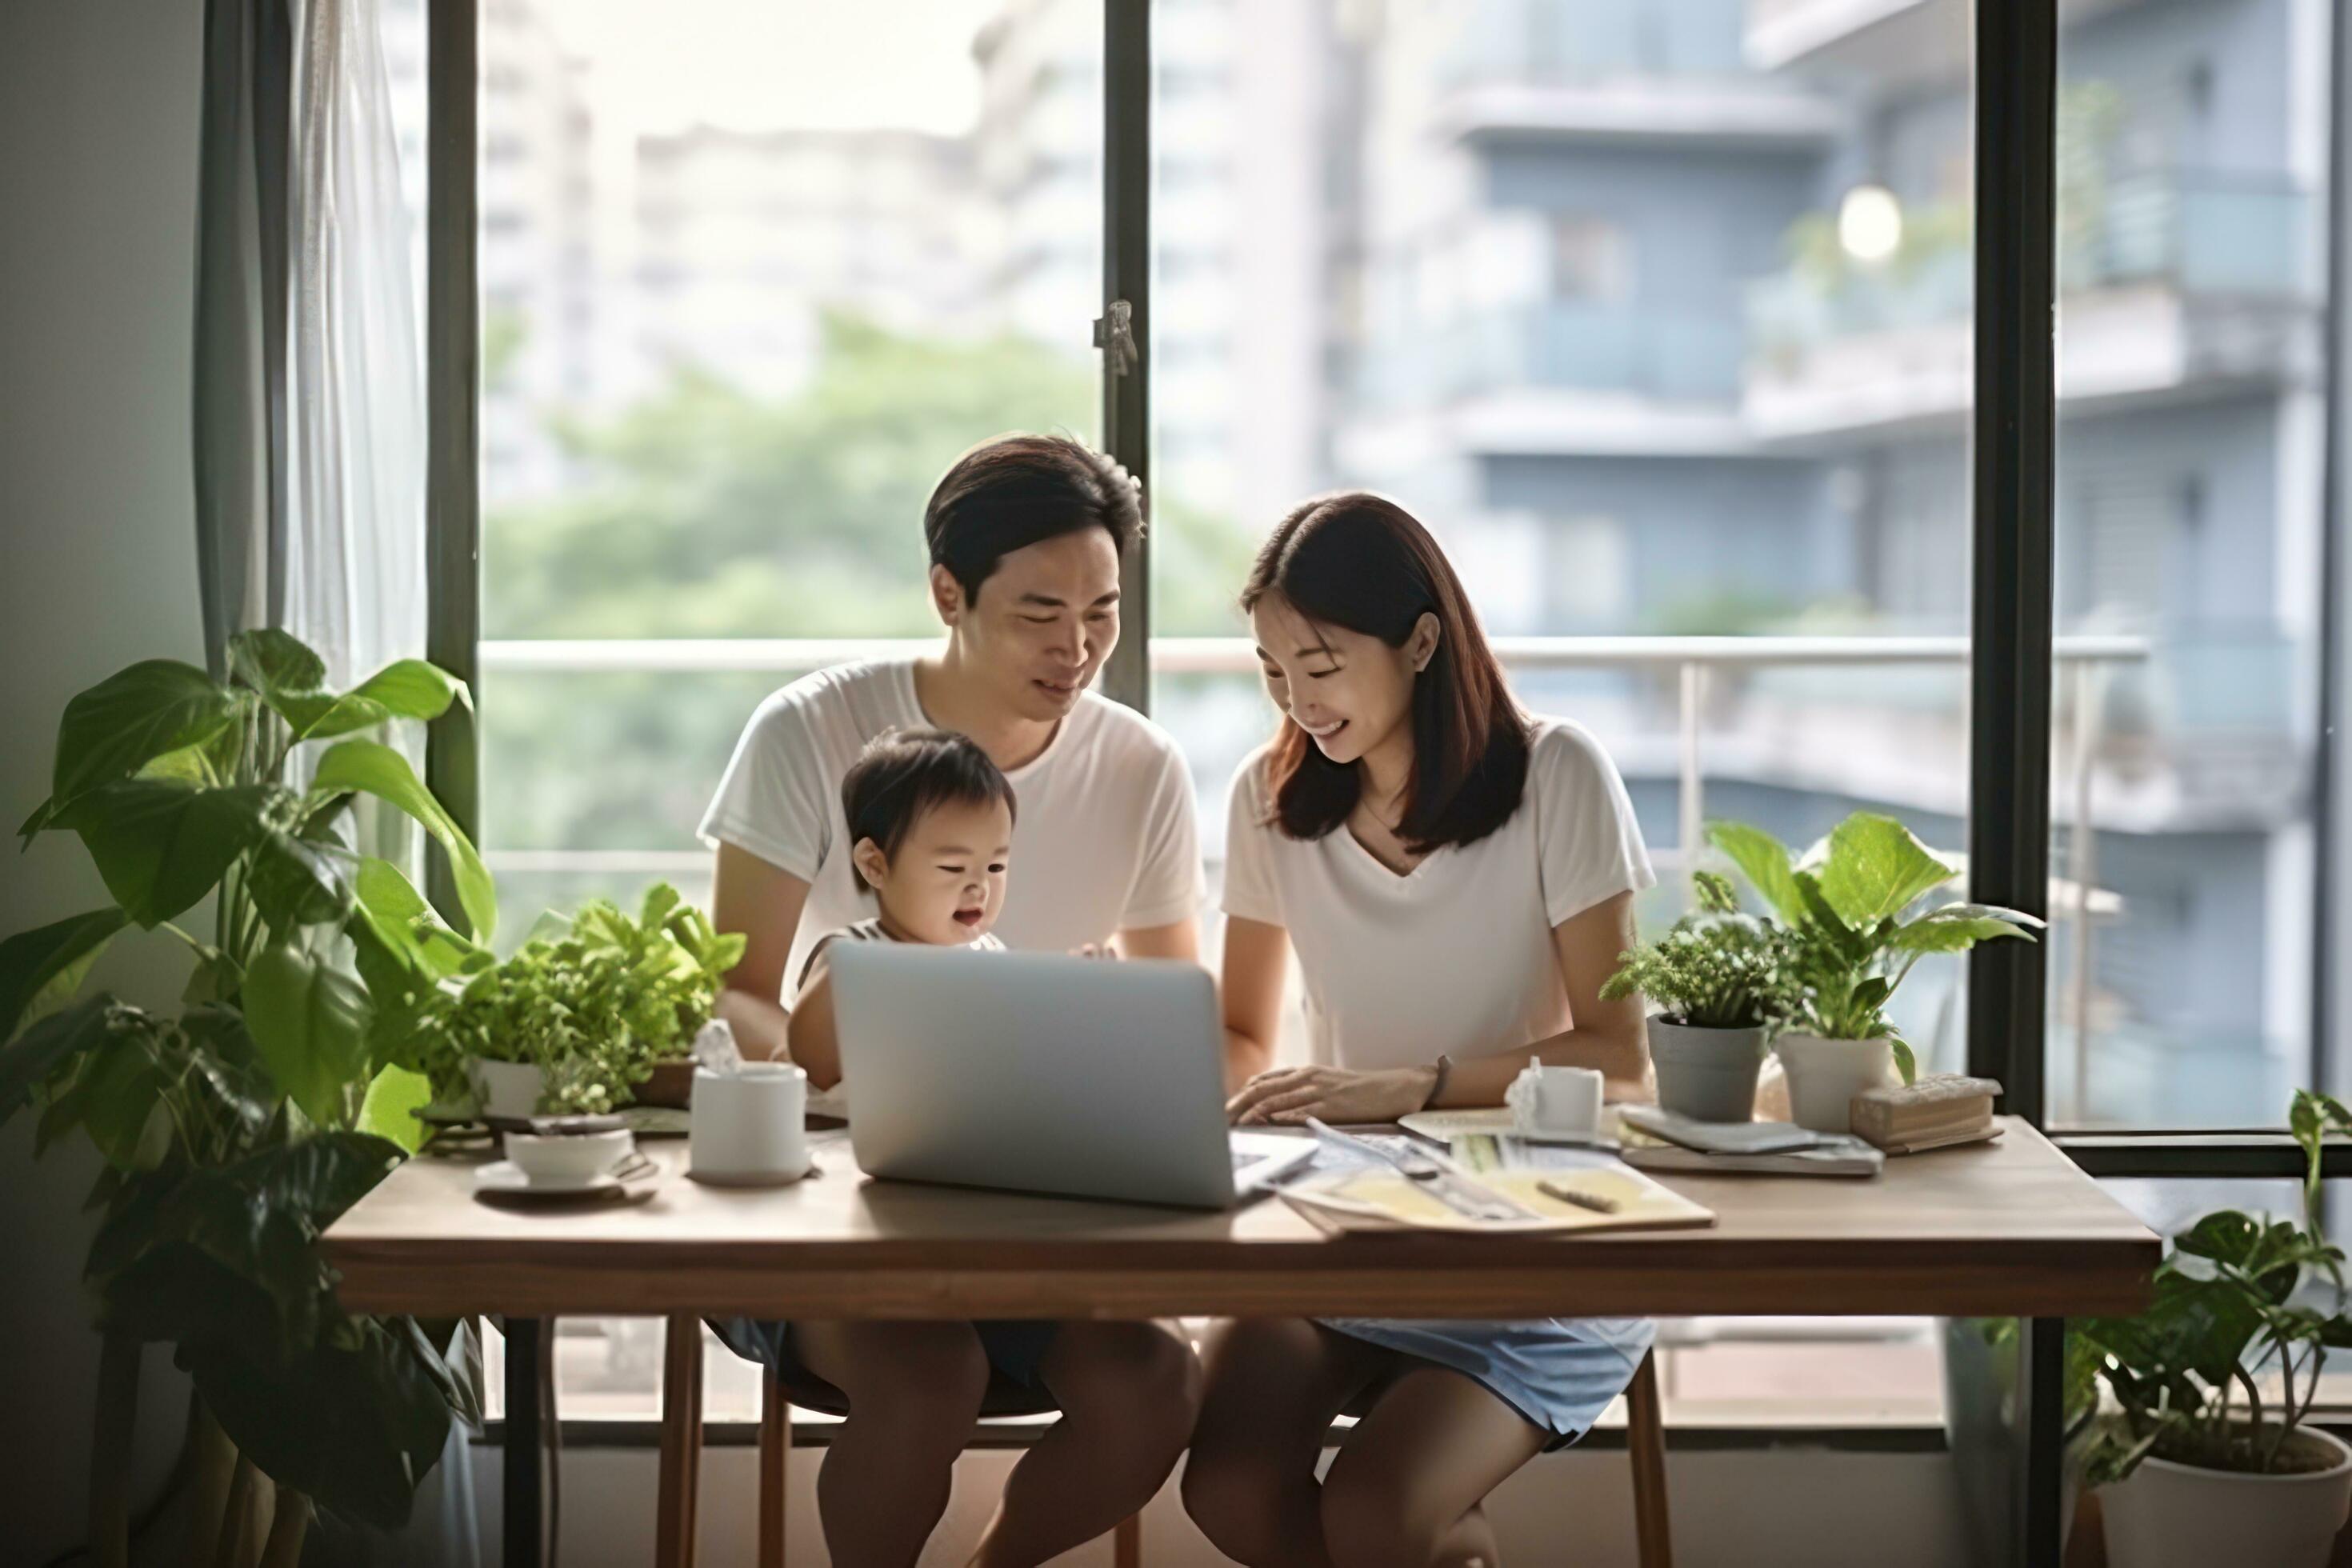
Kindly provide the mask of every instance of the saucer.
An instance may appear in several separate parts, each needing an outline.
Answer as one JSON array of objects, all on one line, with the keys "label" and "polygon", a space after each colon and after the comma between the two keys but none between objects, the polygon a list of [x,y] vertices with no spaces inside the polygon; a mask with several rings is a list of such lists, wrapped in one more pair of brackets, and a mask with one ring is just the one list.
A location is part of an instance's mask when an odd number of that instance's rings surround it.
[{"label": "saucer", "polygon": [[620,1177],[610,1171],[580,1179],[532,1179],[511,1161],[500,1160],[478,1168],[473,1178],[477,1192],[508,1197],[572,1197],[617,1190],[625,1184]]}]

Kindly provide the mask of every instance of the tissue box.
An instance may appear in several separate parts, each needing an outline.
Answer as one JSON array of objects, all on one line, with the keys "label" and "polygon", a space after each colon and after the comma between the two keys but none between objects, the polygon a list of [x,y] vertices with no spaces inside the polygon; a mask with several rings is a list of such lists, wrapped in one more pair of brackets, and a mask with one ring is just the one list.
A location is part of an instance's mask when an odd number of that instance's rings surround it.
[{"label": "tissue box", "polygon": [[1992,1106],[2001,1086],[1992,1080],[1951,1074],[1924,1076],[1911,1085],[1874,1088],[1854,1096],[1851,1109],[1852,1131],[1887,1152],[1895,1154],[1992,1136]]}]

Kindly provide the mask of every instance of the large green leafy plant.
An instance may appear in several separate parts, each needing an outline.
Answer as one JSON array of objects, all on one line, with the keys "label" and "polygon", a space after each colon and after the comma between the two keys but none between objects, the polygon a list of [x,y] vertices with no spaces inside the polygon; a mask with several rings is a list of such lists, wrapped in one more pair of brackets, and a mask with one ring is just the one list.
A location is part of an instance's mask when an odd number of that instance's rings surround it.
[{"label": "large green leafy plant", "polygon": [[[494,917],[493,885],[472,846],[398,751],[365,732],[438,717],[467,696],[461,683],[423,660],[397,661],[347,692],[326,689],[323,662],[290,635],[261,630],[232,639],[226,681],[173,660],[138,663],[72,699],[59,726],[50,795],[21,830],[78,836],[114,903],[0,942],[0,1121],[37,1110],[37,1152],[78,1131],[105,1158],[90,1203],[100,1213],[85,1274],[104,1344],[92,1550],[114,1563],[127,1551],[120,1453],[135,1410],[137,1345],[165,1341],[193,1379],[208,1434],[240,1486],[257,1469],[276,1481],[278,1528],[299,1539],[310,1502],[368,1524],[396,1524],[446,1442],[452,1413],[473,1417],[468,1331],[455,1326],[342,1312],[313,1245],[322,1229],[401,1160],[415,1123],[388,1110],[404,1079],[387,1068],[417,1057],[436,980],[473,943],[440,923],[395,865],[360,853],[351,837],[354,801],[367,795],[419,822],[447,855],[470,938],[487,941]],[[176,939],[192,963],[177,1016],[79,991],[100,953],[131,928]],[[180,923],[211,899],[209,939]]]},{"label": "large green leafy plant", "polygon": [[1770,920],[1741,911],[1729,880],[1716,872],[1698,871],[1692,874],[1699,908],[1677,921],[1664,937],[1622,954],[1619,968],[1601,989],[1603,1000],[1620,1000],[1638,993],[1658,1006],[1667,1022],[1699,1028],[1742,1029],[1767,1026],[1780,1010],[1785,939]]},{"label": "large green leafy plant", "polygon": [[[2227,1210],[2206,1215],[2179,1237],[2156,1272],[2152,1304],[2136,1318],[2077,1321],[2069,1329],[2095,1352],[2095,1373],[2117,1406],[2111,1417],[2095,1425],[2085,1456],[2085,1480],[2094,1485],[2122,1479],[2149,1456],[2209,1468],[2259,1474],[2286,1473],[2309,1463],[2293,1438],[2314,1407],[2327,1352],[2352,1346],[2342,1250],[2326,1240],[2321,1222],[2319,1177],[2322,1142],[2328,1131],[2352,1131],[2352,1115],[2333,1097],[2298,1090],[2290,1110],[2290,1125],[2305,1155],[2303,1217],[2300,1224]],[[2263,1383],[2272,1373],[2278,1376],[2274,1397],[2265,1398]]]},{"label": "large green leafy plant", "polygon": [[545,1103],[564,1110],[603,1111],[627,1101],[658,1060],[685,1055],[694,1033],[709,1016],[724,975],[741,959],[746,939],[740,934],[721,935],[667,882],[649,889],[635,920],[608,901],[593,900],[550,934],[536,936],[501,963],[469,954],[438,989],[436,1026],[416,1034],[436,1097],[452,1100],[467,1092],[466,1068],[476,1059],[534,1063],[541,1068]]},{"label": "large green leafy plant", "polygon": [[1982,941],[2030,937],[2044,922],[2015,910],[1961,901],[1915,911],[1923,900],[1958,874],[1893,817],[1857,811],[1800,858],[1769,833],[1740,823],[1715,823],[1708,829],[1709,841],[1729,857],[1787,929],[1784,1028],[1832,1040],[1888,1040],[1906,1083],[1916,1077],[1915,1055],[1885,1010],[1916,963],[1928,954],[1964,952]]}]

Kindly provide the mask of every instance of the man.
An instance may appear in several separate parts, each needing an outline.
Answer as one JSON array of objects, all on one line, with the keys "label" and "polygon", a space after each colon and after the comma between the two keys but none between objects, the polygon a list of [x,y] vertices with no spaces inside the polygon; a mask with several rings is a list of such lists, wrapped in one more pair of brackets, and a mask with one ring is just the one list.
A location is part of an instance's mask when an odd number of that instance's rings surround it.
[{"label": "man", "polygon": [[[720,1004],[748,1056],[783,1056],[789,1015],[783,997],[817,941],[875,912],[853,869],[839,785],[867,742],[890,730],[936,727],[969,735],[1007,775],[1019,801],[1009,894],[994,933],[1013,948],[1054,951],[1109,944],[1127,956],[1196,960],[1202,886],[1189,777],[1174,742],[1147,719],[1088,689],[1118,637],[1120,555],[1143,527],[1136,487],[1118,464],[1071,439],[1015,434],[987,442],[959,458],[933,491],[924,520],[932,600],[948,633],[943,648],[919,658],[860,662],[814,673],[768,698],[747,726],[700,830],[717,852],[715,923],[750,939]],[[1045,1385],[1065,1418],[1015,1466],[974,1563],[1034,1564],[1105,1531],[1156,1492],[1188,1439],[1197,1400],[1198,1369],[1181,1342],[1152,1324],[801,1323],[728,1325],[730,1343],[789,1376],[813,1373],[846,1394],[851,1412],[820,1473],[820,1511],[836,1564],[912,1563],[947,1503],[950,1473],[991,1373]]]}]

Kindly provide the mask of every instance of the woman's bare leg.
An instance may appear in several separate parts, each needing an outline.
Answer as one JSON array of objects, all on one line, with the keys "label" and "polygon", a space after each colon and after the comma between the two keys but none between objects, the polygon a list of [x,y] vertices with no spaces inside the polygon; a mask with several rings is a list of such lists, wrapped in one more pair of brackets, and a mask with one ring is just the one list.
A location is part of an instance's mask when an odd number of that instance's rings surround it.
[{"label": "woman's bare leg", "polygon": [[1063,1410],[1062,1418],[1013,1467],[997,1510],[971,1560],[976,1568],[1027,1568],[1106,1532],[1146,1504],[1170,1475],[1192,1434],[1200,1402],[1201,1369],[1188,1344],[1173,1331],[1151,1321],[1062,1323],[1039,1364],[1039,1379]]},{"label": "woman's bare leg", "polygon": [[1499,1568],[1501,1558],[1496,1536],[1482,1505],[1466,1511],[1441,1542],[1433,1559],[1433,1568]]},{"label": "woman's bare leg", "polygon": [[1330,1568],[1323,1537],[1316,1469],[1329,1423],[1398,1358],[1378,1347],[1297,1319],[1236,1321],[1223,1326],[1209,1348],[1207,1390],[1181,1487],[1188,1513],[1219,1551],[1251,1568]]},{"label": "woman's bare leg", "polygon": [[839,1568],[911,1568],[946,1508],[951,1492],[953,1464],[971,1435],[990,1372],[979,1338],[970,1324],[955,1322],[793,1322],[793,1345],[803,1365],[846,1395],[849,1410],[822,1463],[818,1483],[819,1513],[831,1561]]},{"label": "woman's bare leg", "polygon": [[1460,1562],[1475,1550],[1481,1521],[1468,1519],[1492,1489],[1542,1449],[1551,1436],[1474,1380],[1452,1370],[1414,1363],[1385,1387],[1331,1466],[1319,1499],[1324,1540],[1335,1568],[1426,1568],[1439,1561]]}]

